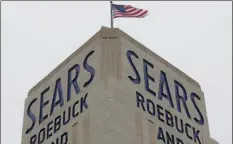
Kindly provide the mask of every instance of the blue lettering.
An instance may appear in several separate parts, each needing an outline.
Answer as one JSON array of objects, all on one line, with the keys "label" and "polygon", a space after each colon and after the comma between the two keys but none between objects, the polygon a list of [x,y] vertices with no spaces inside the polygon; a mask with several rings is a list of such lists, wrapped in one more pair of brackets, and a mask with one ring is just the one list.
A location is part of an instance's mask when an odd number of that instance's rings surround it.
[{"label": "blue lettering", "polygon": [[184,144],[183,141],[178,138],[176,138],[177,144]]},{"label": "blue lettering", "polygon": [[173,134],[169,134],[169,132],[168,131],[164,131],[166,132],[166,138],[165,136],[162,128],[160,126],[158,129],[157,139],[160,140],[164,141],[161,143],[166,144],[164,143],[169,144],[184,144],[182,140],[177,137],[176,138]]},{"label": "blue lettering", "polygon": [[[149,99],[147,99],[147,111],[153,116],[155,116],[155,106],[153,102]],[[151,105],[151,109],[150,107]]]},{"label": "blue lettering", "polygon": [[157,112],[158,118],[161,122],[165,122],[164,121],[161,116],[164,116],[163,112],[162,114],[163,107],[162,107],[159,105],[157,105]]},{"label": "blue lettering", "polygon": [[70,117],[71,113],[71,107],[68,108],[68,114],[67,115],[68,117],[66,121],[66,111],[63,112],[63,125],[67,125],[65,124],[69,123],[70,119],[71,115]]},{"label": "blue lettering", "polygon": [[196,103],[194,99],[197,98],[198,100],[202,100],[201,99],[197,94],[193,93],[191,93],[190,98],[191,96],[191,100],[200,117],[200,119],[194,118],[195,122],[196,122],[201,125],[205,124],[204,123],[204,119],[202,114]]},{"label": "blue lettering", "polygon": [[149,67],[154,68],[153,64],[152,64],[146,60],[144,58],[143,60],[143,64],[144,76],[145,90],[151,94],[155,96],[156,94],[154,91],[149,88],[149,79],[153,82],[155,82],[155,79],[149,75],[148,71],[148,67],[146,66],[151,66]]},{"label": "blue lettering", "polygon": [[[152,100],[144,98],[143,95],[136,91],[137,107],[140,108],[140,106],[143,110],[148,112],[151,116],[155,116],[157,111],[157,119],[162,122],[171,127],[171,128],[175,127],[178,132],[182,134],[185,133],[188,138],[196,142],[197,141],[201,144],[201,142],[199,136],[200,131],[195,129],[195,127],[193,127],[188,123],[184,123],[182,119],[180,119],[176,116],[173,116],[172,113],[165,109],[161,106],[159,104],[155,105],[155,104]],[[162,128],[159,128],[157,138],[158,140],[162,140],[163,142],[170,143],[183,144],[183,141],[173,135],[170,135],[169,132],[166,131],[166,136],[163,132]],[[146,108],[145,110],[144,102],[146,102]],[[153,123],[153,121],[149,120],[151,123]],[[193,133],[191,133],[192,131],[193,129]]]},{"label": "blue lettering", "polygon": [[184,133],[183,121],[184,120],[180,119],[180,129],[179,126],[178,119],[176,115],[175,117],[175,125],[178,132],[183,133]]},{"label": "blue lettering", "polygon": [[41,93],[40,106],[39,120],[39,124],[41,124],[48,116],[48,114],[47,114],[43,116],[43,108],[49,103],[48,99],[45,103],[44,100],[44,94],[49,91],[50,87],[47,88]]},{"label": "blue lettering", "polygon": [[160,140],[164,141],[162,142],[165,143],[165,139],[162,128],[160,126],[158,129],[157,139]]},{"label": "blue lettering", "polygon": [[[161,101],[164,96],[169,102],[171,107],[174,108],[174,107],[170,91],[166,76],[166,74],[162,71],[161,70],[160,77],[159,92],[158,97]],[[164,84],[166,89],[167,95],[163,92],[164,86]]]},{"label": "blue lettering", "polygon": [[60,129],[61,125],[61,116],[60,115],[56,117],[54,123],[54,134]]},{"label": "blue lettering", "polygon": [[[44,142],[45,138],[45,128],[42,128],[39,133],[38,138],[38,143],[41,144]],[[42,136],[42,137],[41,138],[41,136]]]},{"label": "blue lettering", "polygon": [[135,84],[139,84],[141,80],[140,77],[140,76],[135,66],[132,61],[131,56],[133,56],[137,58],[139,58],[133,51],[129,50],[127,52],[127,56],[128,60],[134,71],[136,76],[136,78],[134,78],[130,76],[127,77]]},{"label": "blue lettering", "polygon": [[53,127],[52,123],[53,125],[53,121],[52,121],[48,123],[47,128],[47,139],[52,136],[52,132],[51,134]]},{"label": "blue lettering", "polygon": [[59,144],[67,144],[68,142],[68,133],[66,132],[62,134],[61,139],[61,143]]},{"label": "blue lettering", "polygon": [[174,135],[171,135],[166,131],[167,144],[171,144],[169,143],[174,144],[175,144]]},{"label": "blue lettering", "polygon": [[200,131],[199,130],[195,130],[194,126],[193,129],[194,142],[197,142],[198,139],[198,143],[201,144],[201,142],[199,136]]},{"label": "blue lettering", "polygon": [[59,144],[59,138],[56,138],[56,143],[52,142],[52,144]]},{"label": "blue lettering", "polygon": [[37,139],[36,135],[33,135],[30,139],[30,144],[36,144],[36,137]]},{"label": "blue lettering", "polygon": [[55,139],[57,140],[54,142],[54,141],[50,143],[53,144],[68,144],[68,134],[69,133],[65,132],[59,137]]},{"label": "blue lettering", "polygon": [[86,100],[88,93],[87,93],[84,98],[82,96],[81,100],[80,109],[80,113],[84,112],[83,111],[83,107],[85,107],[87,109],[88,108],[88,104],[87,104]]},{"label": "blue lettering", "polygon": [[[80,91],[80,89],[78,85],[77,80],[80,70],[80,66],[77,64],[76,64],[68,70],[68,84],[67,89],[68,87],[67,94],[67,100],[68,102],[71,98],[71,87],[73,84],[76,93],[78,96],[78,94]],[[75,71],[75,76],[72,80],[72,71]]]},{"label": "blue lettering", "polygon": [[75,102],[73,106],[73,110],[72,114],[73,118],[74,118],[79,115],[79,112],[76,112],[75,114],[75,108],[76,106],[79,102],[79,100]]},{"label": "blue lettering", "polygon": [[137,101],[136,99],[137,103],[137,106],[139,109],[140,105],[140,103],[142,108],[145,112],[145,108],[143,104],[144,102],[144,98],[140,93],[136,91],[136,97]]},{"label": "blue lettering", "polygon": [[33,128],[35,124],[36,120],[36,119],[35,115],[31,112],[31,108],[32,104],[34,104],[36,102],[37,98],[36,98],[32,100],[27,109],[27,113],[28,117],[32,120],[32,124],[31,127],[26,130],[26,134],[28,134]]},{"label": "blue lettering", "polygon": [[92,51],[89,53],[88,54],[84,60],[83,66],[85,70],[87,70],[90,74],[91,76],[89,80],[85,83],[83,87],[87,87],[92,81],[95,75],[95,71],[93,67],[90,66],[87,62],[88,58],[96,51]]},{"label": "blue lettering", "polygon": [[171,127],[175,126],[174,125],[173,121],[173,117],[171,113],[169,111],[165,110],[166,124]]},{"label": "blue lettering", "polygon": [[[181,114],[181,106],[180,101],[182,101],[182,103],[185,109],[186,115],[189,116],[187,117],[191,119],[191,117],[186,104],[187,98],[187,94],[185,89],[178,81],[174,80],[175,86],[176,101],[177,103],[177,109]],[[180,87],[183,92],[183,96],[181,96],[179,92],[179,89]]]},{"label": "blue lettering", "polygon": [[187,137],[192,140],[192,137],[189,135],[188,128],[192,128],[191,127],[188,123],[185,123],[185,132]]},{"label": "blue lettering", "polygon": [[[55,107],[60,104],[60,106],[61,108],[64,104],[63,96],[63,92],[62,88],[61,79],[59,79],[61,78],[57,79],[53,95],[51,108],[50,115],[52,115]],[[57,94],[58,92],[58,96],[59,100],[57,102],[56,100]]]}]

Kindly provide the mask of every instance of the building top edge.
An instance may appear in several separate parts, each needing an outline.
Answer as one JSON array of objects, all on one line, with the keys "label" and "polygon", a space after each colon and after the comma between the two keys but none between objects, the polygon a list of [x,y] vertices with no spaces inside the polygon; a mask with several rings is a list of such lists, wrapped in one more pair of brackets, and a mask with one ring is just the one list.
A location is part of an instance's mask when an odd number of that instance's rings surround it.
[{"label": "building top edge", "polygon": [[160,56],[158,55],[154,52],[149,49],[129,35],[123,31],[119,29],[118,28],[119,35],[125,37],[127,39],[131,42],[135,44],[142,50],[146,52],[154,58],[162,63],[171,69],[179,75],[184,78],[192,84],[196,86],[196,87],[201,89],[201,87],[199,83],[191,77],[189,76],[179,69],[172,64],[167,61]]},{"label": "building top edge", "polygon": [[30,89],[28,93],[28,96],[39,87],[40,87],[43,82],[47,80],[51,77],[60,69],[65,65],[75,56],[80,53],[89,45],[95,40],[99,37],[100,37],[100,31],[99,31],[96,33],[88,40],[76,50],[62,62],[50,72],[49,73],[48,75],[47,75]]},{"label": "building top edge", "polygon": [[81,46],[69,56],[61,63],[55,68],[46,76],[41,80],[34,86],[29,90],[28,95],[28,96],[39,87],[40,87],[43,82],[47,80],[51,77],[61,68],[69,62],[73,57],[77,55],[81,52],[89,45],[95,40],[98,38],[109,37],[122,37],[128,40],[139,47],[142,50],[148,53],[154,58],[162,63],[174,71],[179,75],[184,78],[192,84],[199,88],[201,88],[198,82],[193,79],[189,76],[164,59],[136,40],[123,31],[118,28],[112,28],[102,27],[101,30],[100,30],[96,33],[88,40]]}]

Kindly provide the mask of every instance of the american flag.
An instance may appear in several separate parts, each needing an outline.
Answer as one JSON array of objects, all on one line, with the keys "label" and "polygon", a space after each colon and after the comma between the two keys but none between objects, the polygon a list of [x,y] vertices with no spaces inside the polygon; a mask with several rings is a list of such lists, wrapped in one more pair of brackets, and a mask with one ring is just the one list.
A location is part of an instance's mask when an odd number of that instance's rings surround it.
[{"label": "american flag", "polygon": [[134,7],[130,5],[120,5],[112,4],[113,19],[114,18],[122,17],[133,18],[145,18],[143,17],[147,16],[148,12],[148,10],[141,9]]}]

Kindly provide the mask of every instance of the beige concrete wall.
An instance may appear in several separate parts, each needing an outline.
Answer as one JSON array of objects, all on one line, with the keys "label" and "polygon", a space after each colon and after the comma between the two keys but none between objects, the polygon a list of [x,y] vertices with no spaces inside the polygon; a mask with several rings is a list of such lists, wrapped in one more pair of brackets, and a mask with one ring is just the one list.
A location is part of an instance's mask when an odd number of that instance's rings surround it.
[{"label": "beige concrete wall", "polygon": [[[152,53],[146,48],[118,29],[112,29],[104,28],[73,54],[54,70],[45,78],[30,90],[28,98],[25,101],[25,109],[22,136],[22,144],[30,144],[30,138],[35,134],[39,134],[41,129],[47,129],[48,123],[54,120],[58,115],[62,115],[64,111],[68,111],[69,107],[73,107],[74,103],[79,100],[79,105],[86,94],[88,107],[75,118],[71,118],[71,121],[60,129],[57,133],[52,135],[49,139],[45,140],[43,144],[78,144],[159,144],[163,142],[157,139],[159,127],[162,129],[167,141],[166,130],[170,135],[174,135],[174,139],[178,138],[182,140],[184,144],[191,144],[196,142],[190,139],[184,134],[179,133],[176,129],[169,126],[159,120],[156,113],[154,116],[148,113],[148,109],[144,110],[137,106],[137,101],[136,92],[139,92],[144,97],[145,101],[148,99],[155,105],[159,105],[170,112],[172,115],[182,119],[184,123],[188,123],[193,127],[200,130],[199,138],[202,144],[209,144],[210,136],[207,116],[205,104],[204,95],[198,83],[157,55]],[[80,87],[80,92],[77,96],[73,88],[70,102],[65,102],[62,107],[57,106],[53,114],[46,119],[41,125],[38,121],[40,108],[40,103],[41,92],[50,85],[50,89],[46,95],[44,100],[49,100],[49,104],[43,110],[44,114],[50,113],[51,103],[54,91],[56,80],[61,77],[63,94],[66,101],[67,89],[67,70],[75,64],[80,64],[80,73],[78,79],[78,84]],[[183,104],[181,113],[176,110],[176,106],[174,80],[179,81],[185,88],[189,97],[191,91],[197,93],[201,99],[197,104],[204,116],[205,124],[199,125],[185,115]],[[167,74],[167,79],[174,105],[174,109],[170,106],[167,100],[158,100],[158,93],[161,69]],[[157,94],[154,96],[145,90],[145,86],[143,64],[143,59],[145,59],[154,65],[154,69],[148,68],[148,72],[155,80],[155,82],[149,81],[149,87]],[[141,84],[134,84],[129,80],[128,76],[136,77],[126,55],[128,49],[137,54],[139,58],[133,58],[133,62],[141,78]],[[82,64],[87,54],[94,49],[95,53],[88,59],[88,63],[95,69],[95,77],[88,87],[82,87],[86,81],[90,79],[90,74],[85,71]],[[32,100],[38,98],[31,108],[31,110],[35,115],[37,120],[33,129],[29,134],[25,134],[26,129],[31,126],[32,122],[27,115],[27,109]],[[187,106],[192,117],[198,117],[198,113],[193,106],[190,98],[188,97]],[[68,139],[67,143],[61,142],[55,143],[57,138],[61,139],[61,135],[66,132],[68,133]],[[80,111],[80,105],[76,110]],[[193,132],[189,128],[189,133]],[[73,72],[72,77],[76,76]],[[178,144],[176,139],[174,142]]]},{"label": "beige concrete wall", "polygon": [[[83,110],[83,113],[81,113],[75,118],[71,118],[70,122],[57,132],[50,137],[49,139],[44,141],[43,143],[51,143],[57,140],[55,139],[61,136],[65,132],[69,132],[69,141],[73,140],[72,135],[72,128],[75,123],[85,118],[85,114],[94,109],[96,109],[91,106],[96,106],[92,103],[97,103],[101,98],[93,102],[91,97],[94,97],[101,89],[97,86],[101,86],[101,73],[100,75],[101,70],[99,65],[101,62],[101,40],[98,38],[96,38],[86,47],[76,55],[74,55],[64,63],[63,67],[60,67],[58,71],[54,71],[52,75],[51,74],[43,80],[36,85],[29,93],[28,97],[25,101],[25,107],[23,127],[22,134],[22,143],[25,144],[30,143],[30,138],[34,135],[39,134],[41,129],[45,128],[47,133],[47,127],[49,122],[53,121],[58,115],[62,115],[65,110],[67,115],[68,111],[68,108],[73,106],[76,101],[80,101],[76,107],[76,111],[80,111],[82,97],[83,99],[88,92],[87,100],[88,104],[88,108]],[[56,80],[60,78],[61,80],[64,101],[64,105],[61,107],[58,105],[51,116],[47,116],[49,117],[39,125],[39,116],[40,108],[41,94],[46,88],[50,87],[48,91],[44,96],[44,102],[48,100],[48,104],[43,108],[43,115],[50,114],[51,107],[55,86]],[[71,91],[71,100],[67,103],[67,92],[68,74],[68,70],[76,64],[79,64],[80,68],[80,72],[79,72],[77,80],[80,89],[80,93],[76,94],[75,90],[72,86]],[[88,87],[82,87],[90,78],[90,74],[84,68],[83,63],[85,58],[91,51],[95,51],[88,59],[88,64],[95,69],[95,76],[92,82]],[[29,134],[25,134],[26,130],[32,125],[32,121],[27,115],[27,109],[34,98],[37,98],[36,102],[32,105],[30,110],[34,114],[36,118],[36,122],[33,128]],[[71,74],[71,77],[74,78],[76,74],[74,70]],[[96,94],[91,94],[93,92]],[[88,123],[84,125],[89,125]],[[55,98],[58,100],[58,97]]]},{"label": "beige concrete wall", "polygon": [[[125,39],[121,39],[122,54],[123,68],[123,77],[122,81],[125,83],[125,87],[129,90],[127,95],[131,95],[133,97],[129,101],[133,102],[131,107],[135,107],[135,100],[136,102],[135,93],[136,91],[140,92],[144,97],[144,98],[152,100],[156,104],[163,106],[163,108],[169,110],[172,114],[176,115],[183,120],[183,121],[193,125],[193,127],[198,128],[201,132],[201,139],[203,139],[203,143],[209,139],[209,130],[206,110],[204,97],[203,93],[200,88],[198,88],[188,82],[183,78],[178,75],[173,71],[164,65],[154,59],[152,55],[145,52],[134,46],[129,42]],[[174,83],[173,81],[176,80],[180,82],[184,86],[186,90],[188,96],[192,92],[196,93],[200,96],[202,100],[198,103],[198,107],[200,107],[205,119],[205,125],[203,126],[198,125],[191,120],[186,117],[184,110],[182,114],[174,108],[171,108],[167,100],[162,101],[158,100],[158,95],[157,97],[152,95],[145,91],[145,82],[143,79],[144,74],[143,69],[143,58],[150,62],[154,65],[153,69],[148,70],[150,75],[155,78],[155,82],[150,81],[150,88],[158,94],[158,92],[160,73],[161,70],[165,72],[167,76],[168,82],[173,100],[174,107],[176,107],[176,105]],[[126,54],[127,50],[131,50],[135,52],[140,58],[134,60],[135,65],[138,70],[141,77],[141,84],[133,84],[128,78],[128,76],[135,76],[133,69],[127,61]],[[155,122],[155,125],[159,125],[161,127],[167,128],[167,131],[177,133],[175,130],[168,127],[162,123],[155,118],[151,118],[148,114],[147,119],[150,119]],[[187,102],[187,106],[191,115],[194,117],[198,117],[197,111],[195,111],[190,99]],[[184,134],[181,136],[184,141],[191,143]],[[141,111],[143,115],[146,112]]]}]

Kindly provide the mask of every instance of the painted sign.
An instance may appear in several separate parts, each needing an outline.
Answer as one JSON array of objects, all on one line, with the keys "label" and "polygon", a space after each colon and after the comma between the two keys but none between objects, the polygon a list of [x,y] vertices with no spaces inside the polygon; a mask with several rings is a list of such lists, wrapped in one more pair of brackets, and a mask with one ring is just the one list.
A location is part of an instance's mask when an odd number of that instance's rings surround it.
[{"label": "painted sign", "polygon": [[[116,69],[111,69],[111,72],[117,69],[121,71],[116,79],[122,84],[119,89],[128,89],[122,92],[126,106],[122,110],[131,109],[123,114],[121,113],[115,117],[122,117],[124,122],[124,116],[131,116],[125,121],[132,122],[133,116],[131,117],[137,110],[146,115],[149,123],[156,126],[156,132],[153,132],[153,137],[156,137],[156,143],[175,144],[190,144],[192,143],[203,144],[203,135],[207,130],[208,124],[205,107],[204,96],[199,87],[195,86],[163,64],[153,58],[148,52],[135,48],[134,44],[129,44],[126,39],[121,39],[121,46],[117,45],[112,45],[111,41],[106,42],[98,41],[92,44],[94,48],[90,49],[86,48],[85,51],[74,57],[66,63],[47,80],[43,80],[39,86],[30,93],[25,103],[23,134],[22,144],[68,144],[72,143],[72,131],[71,127],[76,124],[79,118],[93,105],[92,101],[103,98],[98,107],[93,107],[99,110],[93,114],[91,118],[93,119],[93,115],[99,116],[104,116],[105,111],[100,111],[105,109],[104,105],[108,96],[95,97],[96,92],[106,90],[104,85],[104,90],[96,89],[95,94],[91,94],[91,90],[92,86],[100,85],[100,77],[104,75],[108,78],[115,76],[109,75],[107,66],[117,64]],[[104,127],[104,125],[99,125],[104,118],[97,121],[91,121],[93,124],[87,124],[89,131],[89,126]],[[115,84],[109,92],[98,94],[100,95],[115,94]],[[121,51],[110,51],[109,46],[121,47]],[[115,60],[121,57],[121,61],[113,62],[113,54],[119,52]],[[117,129],[127,135],[126,129]],[[96,46],[102,44],[104,45],[100,51],[100,47],[96,48]],[[117,122],[115,124],[120,124],[117,119],[111,118]],[[130,125],[128,130],[135,130]],[[109,107],[106,104],[106,109],[112,106],[110,102]],[[111,120],[106,115],[106,121]],[[120,98],[119,94],[116,99]],[[120,78],[121,73],[123,77]],[[109,63],[105,62],[109,60]],[[125,83],[125,87],[122,86]]]},{"label": "painted sign", "polygon": [[[128,72],[127,78],[132,84],[136,86],[140,86],[140,88],[135,90],[135,97],[136,107],[146,113],[153,117],[153,120],[148,120],[153,123],[159,122],[176,132],[179,135],[185,136],[188,140],[198,144],[203,144],[202,140],[201,131],[199,128],[206,124],[205,113],[202,107],[199,107],[204,104],[203,96],[189,88],[187,91],[186,85],[182,84],[180,81],[173,78],[166,73],[167,70],[159,69],[157,65],[153,64],[153,60],[148,60],[144,57],[140,57],[140,54],[136,53],[133,49],[128,49],[125,53],[128,62],[127,66],[131,67],[130,73]],[[166,143],[186,144],[185,141],[179,138],[175,138],[174,135],[169,133],[169,131],[164,130],[163,126],[158,126],[157,131],[157,139],[159,142]]]},{"label": "painted sign", "polygon": [[[72,60],[61,69],[58,73],[56,77],[49,80],[49,84],[44,83],[38,88],[37,92],[32,92],[26,100],[24,121],[23,136],[23,143],[32,144],[66,144],[71,143],[71,135],[70,130],[66,130],[68,125],[76,119],[89,108],[88,100],[89,92],[81,93],[81,89],[85,89],[89,87],[93,82],[95,78],[96,74],[96,66],[95,62],[99,57],[95,50],[89,50],[83,55],[77,57]],[[83,59],[78,58],[83,56]],[[76,58],[79,61],[75,62]]]}]

